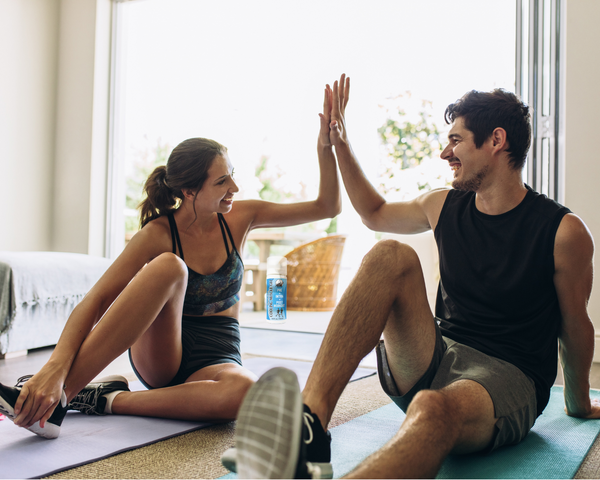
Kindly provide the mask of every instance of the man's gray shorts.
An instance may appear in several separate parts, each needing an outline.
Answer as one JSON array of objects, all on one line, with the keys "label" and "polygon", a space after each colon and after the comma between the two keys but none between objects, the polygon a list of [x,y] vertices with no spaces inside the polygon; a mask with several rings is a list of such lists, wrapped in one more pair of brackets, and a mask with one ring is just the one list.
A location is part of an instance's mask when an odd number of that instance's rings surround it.
[{"label": "man's gray shorts", "polygon": [[495,439],[485,451],[489,452],[501,446],[518,443],[525,437],[532,427],[537,417],[537,406],[534,382],[519,369],[510,363],[484,354],[477,350],[442,336],[436,321],[436,345],[431,363],[427,371],[408,393],[401,396],[388,366],[385,346],[382,339],[377,348],[378,371],[381,384],[386,394],[405,412],[413,398],[420,390],[427,389],[438,390],[459,380],[467,379],[477,382],[487,390],[493,401],[497,422]]}]

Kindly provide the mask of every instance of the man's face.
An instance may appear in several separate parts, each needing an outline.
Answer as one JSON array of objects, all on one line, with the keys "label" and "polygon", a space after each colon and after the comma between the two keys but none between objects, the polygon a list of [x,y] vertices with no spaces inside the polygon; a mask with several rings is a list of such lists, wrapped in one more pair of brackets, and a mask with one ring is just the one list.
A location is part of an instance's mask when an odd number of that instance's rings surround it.
[{"label": "man's face", "polygon": [[458,117],[454,122],[448,136],[449,142],[441,154],[441,158],[447,161],[454,173],[453,188],[460,190],[473,191],[477,192],[485,180],[489,172],[489,166],[487,161],[489,157],[486,152],[486,143],[478,150],[475,145],[473,133],[464,126],[464,122],[462,117]]}]

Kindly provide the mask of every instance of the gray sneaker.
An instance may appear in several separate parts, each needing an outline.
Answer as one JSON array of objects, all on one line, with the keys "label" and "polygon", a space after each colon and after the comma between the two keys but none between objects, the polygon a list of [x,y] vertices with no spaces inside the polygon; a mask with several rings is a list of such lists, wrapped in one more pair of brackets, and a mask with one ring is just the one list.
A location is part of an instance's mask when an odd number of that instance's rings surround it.
[{"label": "gray sneaker", "polygon": [[71,410],[76,410],[88,415],[105,415],[106,400],[105,395],[117,391],[129,391],[128,382],[125,377],[118,375],[114,375],[101,378],[89,384],[77,394],[69,404],[68,407]]},{"label": "gray sneaker", "polygon": [[[296,374],[288,369],[278,367],[268,371],[251,387],[242,404],[238,416],[235,438],[236,448],[227,450],[222,458],[223,465],[233,471],[237,468],[238,478],[332,478],[331,464],[327,463],[327,470],[323,471],[318,464],[314,464],[307,460],[307,445],[313,441],[303,441],[304,431],[312,438],[312,429],[307,425],[303,427],[303,423],[308,423]],[[330,441],[328,436],[324,433],[327,438],[327,448]]]},{"label": "gray sneaker", "polygon": [[[331,437],[330,433],[324,431],[317,416],[311,413],[307,406],[304,405],[303,419],[304,423],[303,430],[303,440],[306,445],[306,452],[305,456],[308,463],[312,464],[312,478],[330,479],[333,478],[333,470],[331,462],[331,448],[330,450]],[[237,473],[237,452],[235,447],[231,447],[224,452],[221,456],[221,461],[222,465],[233,473]],[[316,466],[319,469],[317,474]]]}]

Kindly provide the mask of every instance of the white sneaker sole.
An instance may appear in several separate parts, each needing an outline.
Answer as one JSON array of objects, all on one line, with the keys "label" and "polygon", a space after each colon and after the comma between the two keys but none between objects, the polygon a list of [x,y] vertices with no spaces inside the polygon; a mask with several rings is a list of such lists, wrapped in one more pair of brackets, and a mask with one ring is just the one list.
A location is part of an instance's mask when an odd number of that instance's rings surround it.
[{"label": "white sneaker sole", "polygon": [[302,415],[303,409],[302,398],[296,374],[284,368],[274,368],[265,373],[249,390],[241,406],[238,416],[235,436],[237,473],[239,478],[293,478],[297,467],[302,429]]},{"label": "white sneaker sole", "polygon": [[[333,468],[331,463],[326,463],[308,462],[310,466],[309,470],[312,475],[312,478],[331,479],[333,478]],[[237,473],[237,453],[235,447],[231,447],[222,454],[221,458],[221,462],[223,466],[233,473]]]},{"label": "white sneaker sole", "polygon": [[[46,439],[54,439],[58,437],[60,433],[61,427],[47,421],[44,428],[41,428],[39,421],[29,427],[25,427],[30,431]],[[0,412],[4,414],[9,419],[14,422],[16,416],[13,407],[9,404],[0,396]],[[61,403],[66,404],[66,397],[64,392],[62,392]]]}]

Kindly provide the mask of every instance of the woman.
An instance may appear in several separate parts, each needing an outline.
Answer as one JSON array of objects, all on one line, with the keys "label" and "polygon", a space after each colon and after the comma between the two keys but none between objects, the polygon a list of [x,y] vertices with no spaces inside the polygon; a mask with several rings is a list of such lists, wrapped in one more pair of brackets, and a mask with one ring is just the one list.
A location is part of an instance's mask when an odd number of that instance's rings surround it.
[{"label": "woman", "polygon": [[[327,85],[318,140],[320,182],[318,197],[314,201],[291,204],[278,204],[256,200],[232,201],[238,188],[233,178],[233,167],[224,147],[213,141],[199,138],[184,141],[173,150],[166,166],[157,167],[144,185],[148,197],[141,205],[141,229],[72,313],[50,359],[39,372],[16,387],[0,386],[0,411],[6,412],[17,425],[49,438],[58,436],[63,417],[69,408],[97,414],[115,413],[194,420],[227,421],[234,419],[245,393],[256,377],[241,365],[239,346],[239,292],[243,274],[243,265],[237,249],[243,247],[248,233],[255,228],[290,226],[336,216],[342,209],[336,166],[329,138],[329,126],[331,90]],[[112,361],[128,349],[134,372],[150,390],[131,393],[123,376],[85,386]]]}]

